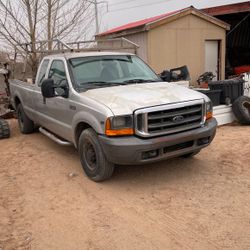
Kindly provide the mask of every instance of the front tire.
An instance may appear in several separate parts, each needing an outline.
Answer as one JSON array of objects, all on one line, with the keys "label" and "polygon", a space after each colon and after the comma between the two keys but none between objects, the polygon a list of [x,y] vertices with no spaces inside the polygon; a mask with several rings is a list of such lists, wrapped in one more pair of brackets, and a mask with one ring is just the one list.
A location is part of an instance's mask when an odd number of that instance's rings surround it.
[{"label": "front tire", "polygon": [[21,133],[25,134],[29,134],[33,132],[34,132],[34,122],[28,118],[28,116],[26,115],[24,110],[22,104],[19,104],[17,108],[17,113],[19,128],[21,132]]},{"label": "front tire", "polygon": [[79,140],[78,149],[82,166],[84,171],[89,178],[94,181],[97,182],[103,181],[110,178],[112,176],[114,169],[114,164],[109,162],[106,158],[103,151],[99,141],[96,133],[93,129],[89,128],[88,128],[81,133]]}]

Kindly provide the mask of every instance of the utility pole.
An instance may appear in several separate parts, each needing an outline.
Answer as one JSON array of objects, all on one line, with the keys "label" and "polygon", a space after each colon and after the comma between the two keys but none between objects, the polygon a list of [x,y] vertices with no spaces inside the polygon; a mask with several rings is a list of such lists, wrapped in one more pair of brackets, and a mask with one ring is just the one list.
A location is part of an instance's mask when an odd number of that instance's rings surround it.
[{"label": "utility pole", "polygon": [[100,4],[105,3],[107,6],[107,13],[108,11],[108,2],[106,1],[102,1],[98,2],[97,0],[92,0],[94,1],[88,1],[94,4],[95,12],[95,20],[96,30],[96,34],[100,33],[99,32],[99,17],[98,8],[98,4]]},{"label": "utility pole", "polygon": [[97,0],[94,0],[95,10],[95,16],[96,30],[96,34],[99,34],[99,23],[98,8],[98,4]]}]

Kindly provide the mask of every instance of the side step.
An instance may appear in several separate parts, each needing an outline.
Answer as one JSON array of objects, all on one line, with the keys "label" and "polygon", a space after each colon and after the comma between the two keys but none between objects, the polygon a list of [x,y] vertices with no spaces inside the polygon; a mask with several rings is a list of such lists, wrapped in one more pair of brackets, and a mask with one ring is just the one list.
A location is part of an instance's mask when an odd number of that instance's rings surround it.
[{"label": "side step", "polygon": [[62,140],[55,135],[45,129],[41,127],[39,127],[39,131],[46,136],[52,140],[60,145],[65,146],[71,146],[72,144],[70,142]]}]

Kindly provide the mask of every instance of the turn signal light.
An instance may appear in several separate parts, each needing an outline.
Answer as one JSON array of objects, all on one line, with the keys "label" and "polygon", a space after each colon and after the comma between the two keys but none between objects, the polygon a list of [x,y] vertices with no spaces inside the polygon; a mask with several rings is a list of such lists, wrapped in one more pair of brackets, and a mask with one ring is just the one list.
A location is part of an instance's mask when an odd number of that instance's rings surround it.
[{"label": "turn signal light", "polygon": [[213,112],[207,112],[206,115],[206,120],[207,120],[213,117]]},{"label": "turn signal light", "polygon": [[134,133],[134,129],[132,128],[126,128],[116,129],[112,129],[111,124],[111,123],[110,119],[107,119],[106,121],[105,134],[108,136],[116,136],[129,135],[133,135]]}]

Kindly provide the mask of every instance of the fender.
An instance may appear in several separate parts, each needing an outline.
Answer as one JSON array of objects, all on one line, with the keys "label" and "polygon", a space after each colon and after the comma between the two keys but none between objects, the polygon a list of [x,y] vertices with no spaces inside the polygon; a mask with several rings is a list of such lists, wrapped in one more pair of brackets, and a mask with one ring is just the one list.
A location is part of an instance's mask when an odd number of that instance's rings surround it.
[{"label": "fender", "polygon": [[76,129],[79,123],[85,123],[87,124],[95,130],[97,134],[104,134],[105,126],[105,117],[103,114],[103,119],[100,120],[92,114],[88,112],[84,111],[80,111],[73,117],[72,126],[72,136],[75,147],[76,145],[76,138],[75,140]]}]

